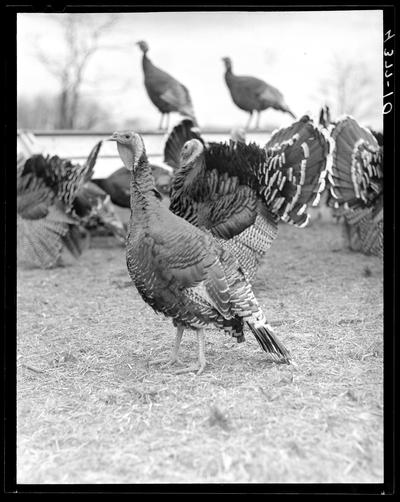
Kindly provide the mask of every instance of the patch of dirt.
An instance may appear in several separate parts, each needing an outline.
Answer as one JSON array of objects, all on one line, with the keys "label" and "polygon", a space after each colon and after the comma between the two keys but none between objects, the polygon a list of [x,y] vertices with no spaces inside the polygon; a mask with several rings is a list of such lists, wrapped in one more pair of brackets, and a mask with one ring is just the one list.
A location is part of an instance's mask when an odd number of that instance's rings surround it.
[{"label": "patch of dirt", "polygon": [[[18,398],[17,483],[378,483],[383,482],[383,368],[382,363],[383,305],[382,260],[349,251],[343,247],[340,225],[319,221],[302,230],[283,224],[255,280],[254,289],[270,323],[293,355],[295,365],[274,365],[260,349],[251,332],[246,335],[246,343],[236,344],[222,332],[207,329],[206,348],[208,367],[199,378],[193,374],[175,375],[170,369],[148,364],[151,359],[169,355],[175,337],[171,321],[154,313],[129,283],[123,247],[96,237],[81,259],[68,266],[48,271],[17,269]],[[189,331],[184,334],[181,351],[182,363],[189,364],[197,358],[195,334]]]}]

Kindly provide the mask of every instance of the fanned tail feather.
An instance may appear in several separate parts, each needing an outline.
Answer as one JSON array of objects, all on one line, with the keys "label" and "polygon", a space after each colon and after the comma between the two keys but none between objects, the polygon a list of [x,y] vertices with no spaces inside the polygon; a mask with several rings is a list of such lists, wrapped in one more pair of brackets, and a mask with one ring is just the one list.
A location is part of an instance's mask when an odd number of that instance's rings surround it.
[{"label": "fanned tail feather", "polygon": [[308,207],[319,203],[320,195],[324,189],[330,151],[330,143],[325,133],[317,128],[308,116],[304,116],[289,127],[280,129],[272,134],[270,139],[265,146],[267,156],[263,194],[266,201],[271,206],[271,211],[284,221],[294,224],[300,227],[305,226],[309,220]]},{"label": "fanned tail feather", "polygon": [[174,170],[179,168],[181,149],[186,142],[192,139],[197,139],[203,142],[198,129],[196,128],[195,123],[192,119],[186,118],[181,121],[173,128],[169,134],[164,147],[164,162],[173,168]]},{"label": "fanned tail feather", "polygon": [[63,237],[63,243],[68,250],[75,258],[79,258],[83,252],[89,245],[90,237],[87,231],[83,229],[78,225],[72,225],[67,233]]},{"label": "fanned tail feather", "polygon": [[381,200],[377,207],[368,207],[361,209],[349,209],[344,212],[346,237],[347,237],[350,249],[357,251],[361,251],[368,255],[383,256],[383,205]]},{"label": "fanned tail feather", "polygon": [[331,205],[338,206],[346,204],[350,207],[363,207],[373,201],[381,193],[383,176],[382,165],[382,151],[374,135],[367,129],[360,126],[354,118],[348,116],[338,122],[331,134],[335,144],[335,149],[333,155],[332,170],[328,177],[331,196]]},{"label": "fanned tail feather", "polygon": [[26,161],[22,172],[22,176],[33,175],[43,180],[47,187],[51,188],[53,192],[63,203],[67,211],[70,211],[77,193],[81,186],[92,176],[94,168],[102,142],[100,140],[92,149],[84,165],[74,164],[68,159],[61,158],[56,155],[44,157],[42,154],[32,156]]},{"label": "fanned tail feather", "polygon": [[365,234],[363,242],[363,248],[365,253],[383,257],[383,209],[381,213],[381,218],[376,222],[376,218],[372,223],[368,222],[368,230]]},{"label": "fanned tail feather", "polygon": [[99,142],[95,144],[88,156],[84,165],[85,169],[84,180],[87,181],[93,176],[94,168],[96,164],[99,152],[103,142],[99,140]]},{"label": "fanned tail feather", "polygon": [[64,204],[56,198],[51,188],[47,186],[45,181],[31,173],[18,177],[17,188],[17,248],[19,261],[43,268],[49,268],[57,265],[61,256],[62,251],[65,245],[72,241],[75,246],[70,245],[72,254],[77,258],[82,252],[80,244],[77,240],[78,236],[75,232],[77,221],[65,212]]},{"label": "fanned tail feather", "polygon": [[330,192],[329,205],[345,218],[344,230],[350,249],[368,254],[383,256],[383,207],[382,200],[383,184],[382,151],[375,136],[368,129],[361,127],[354,118],[347,116],[337,122],[331,133],[332,138],[335,143],[335,148],[332,157],[332,166],[328,178]]},{"label": "fanned tail feather", "polygon": [[[17,232],[18,256],[21,261],[43,268],[50,268],[57,265],[61,255],[65,242],[69,235],[74,229],[76,222],[55,206],[49,206],[47,216],[39,219],[25,219],[18,215],[17,222]],[[74,256],[79,256],[81,252],[76,252]]]}]

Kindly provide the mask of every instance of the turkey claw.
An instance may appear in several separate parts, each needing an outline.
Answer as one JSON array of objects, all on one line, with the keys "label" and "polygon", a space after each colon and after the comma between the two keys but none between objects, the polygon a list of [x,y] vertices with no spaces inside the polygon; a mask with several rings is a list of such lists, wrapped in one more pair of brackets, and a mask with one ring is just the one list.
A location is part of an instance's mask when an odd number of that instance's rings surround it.
[{"label": "turkey claw", "polygon": [[206,366],[205,364],[203,365],[190,366],[185,368],[179,369],[174,371],[174,374],[182,374],[190,372],[196,372],[196,376],[198,376],[203,373]]},{"label": "turkey claw", "polygon": [[167,367],[171,366],[175,364],[182,365],[183,363],[178,359],[169,359],[161,358],[149,362],[149,365],[153,365],[160,364],[163,366],[161,367]]}]

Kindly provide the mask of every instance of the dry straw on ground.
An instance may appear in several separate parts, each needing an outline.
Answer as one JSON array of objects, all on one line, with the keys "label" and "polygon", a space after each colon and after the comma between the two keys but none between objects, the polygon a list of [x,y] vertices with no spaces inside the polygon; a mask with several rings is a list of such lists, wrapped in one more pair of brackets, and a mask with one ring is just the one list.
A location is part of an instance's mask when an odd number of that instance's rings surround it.
[{"label": "dry straw on ground", "polygon": [[[207,368],[203,375],[174,375],[170,369],[149,365],[149,361],[170,352],[175,332],[170,321],[154,313],[142,300],[134,288],[129,285],[123,248],[106,239],[98,239],[79,261],[72,266],[48,271],[18,269],[18,428],[17,475],[19,483],[199,483],[383,482],[383,409],[382,358],[383,308],[382,261],[343,249],[340,227],[332,223],[315,223],[303,231],[283,224],[255,283],[255,291],[272,325],[293,354],[296,365],[274,365],[249,333],[245,343],[237,344],[213,328],[207,331]],[[197,357],[194,332],[186,332],[182,346],[182,360],[188,364]]]}]

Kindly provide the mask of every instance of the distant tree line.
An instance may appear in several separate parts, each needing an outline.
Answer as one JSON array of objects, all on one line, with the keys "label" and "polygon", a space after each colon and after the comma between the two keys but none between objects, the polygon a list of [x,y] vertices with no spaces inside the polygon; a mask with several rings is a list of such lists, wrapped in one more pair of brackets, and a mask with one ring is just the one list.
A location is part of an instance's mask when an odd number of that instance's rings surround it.
[{"label": "distant tree line", "polygon": [[36,48],[36,56],[38,60],[55,79],[58,85],[58,89],[54,95],[40,94],[33,97],[19,96],[17,106],[17,124],[18,128],[35,129],[107,129],[114,128],[112,117],[108,109],[98,101],[88,95],[96,96],[96,89],[84,92],[83,87],[88,86],[87,71],[94,55],[100,50],[124,50],[124,47],[104,43],[104,37],[112,31],[119,18],[115,13],[96,18],[90,15],[76,14],[63,14],[54,16],[53,21],[59,25],[62,32],[65,52],[52,56],[37,43]]},{"label": "distant tree line", "polygon": [[358,120],[365,122],[367,125],[370,120],[375,118],[377,105],[382,98],[379,89],[378,78],[365,63],[353,60],[343,55],[336,54],[330,61],[330,71],[320,80],[318,89],[315,98],[323,104],[329,105],[332,113],[332,119],[335,119],[345,114],[354,116]]},{"label": "distant tree line", "polygon": [[[112,129],[123,125],[115,124],[109,110],[97,100],[88,96],[96,96],[96,88],[88,92],[87,88],[91,89],[87,74],[87,70],[94,56],[101,50],[126,51],[127,47],[104,42],[106,37],[113,34],[118,27],[119,15],[111,14],[100,17],[82,14],[62,14],[52,18],[60,27],[63,35],[64,47],[63,54],[51,55],[39,45],[36,48],[36,56],[38,60],[56,80],[58,87],[56,94],[50,96],[42,94],[33,97],[19,96],[17,107],[17,124],[19,128],[34,129]],[[334,118],[343,114],[353,114],[358,120],[367,121],[375,114],[377,98],[377,78],[365,64],[348,58],[344,55],[337,54],[330,62],[329,71],[321,77],[313,96],[316,103],[329,105]],[[130,85],[130,81],[121,76],[122,88]],[[134,120],[124,126],[134,126],[138,122]],[[101,82],[104,86],[107,77],[103,76]],[[269,52],[269,60],[274,56],[275,52]]]},{"label": "distant tree line", "polygon": [[115,128],[114,120],[107,109],[98,102],[92,99],[80,96],[79,106],[76,110],[72,121],[66,121],[62,114],[63,107],[60,103],[61,96],[56,95],[41,94],[34,96],[19,96],[17,102],[17,127],[24,129],[51,130],[54,129],[69,129],[88,130],[92,129],[109,130]]}]

